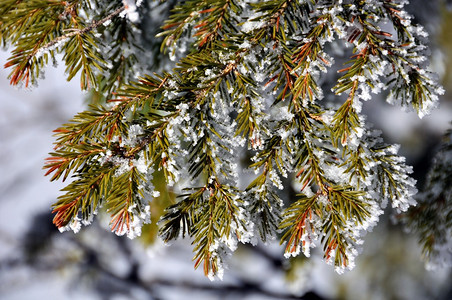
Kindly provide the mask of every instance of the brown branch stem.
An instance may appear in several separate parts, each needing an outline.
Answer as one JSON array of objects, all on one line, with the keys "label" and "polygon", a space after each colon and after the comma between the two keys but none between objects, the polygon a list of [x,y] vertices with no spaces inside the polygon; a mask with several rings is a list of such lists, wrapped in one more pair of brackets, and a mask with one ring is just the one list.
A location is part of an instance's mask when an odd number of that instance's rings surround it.
[{"label": "brown branch stem", "polygon": [[75,28],[71,29],[67,29],[71,31],[64,35],[58,37],[52,40],[41,47],[35,49],[27,58],[27,62],[33,57],[41,50],[45,50],[50,48],[58,43],[76,35],[82,35],[95,29],[113,18],[118,15],[125,10],[125,6],[122,6],[107,16],[102,19],[97,21],[93,21],[90,25],[82,29],[77,29]]}]

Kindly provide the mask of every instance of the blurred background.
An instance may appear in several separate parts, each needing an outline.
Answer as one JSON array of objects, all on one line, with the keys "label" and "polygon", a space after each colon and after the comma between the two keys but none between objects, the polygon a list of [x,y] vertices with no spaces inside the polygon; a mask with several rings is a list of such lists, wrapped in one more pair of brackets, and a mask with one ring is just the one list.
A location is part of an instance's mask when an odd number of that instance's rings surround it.
[{"label": "blurred background", "polygon": [[[11,87],[7,78],[9,70],[0,68],[0,299],[239,299],[452,299],[451,268],[446,268],[427,271],[421,259],[421,250],[416,237],[403,231],[402,227],[390,221],[390,212],[384,215],[373,232],[368,233],[354,270],[340,276],[322,261],[320,253],[314,252],[310,259],[300,258],[285,260],[282,248],[277,241],[255,247],[241,245],[231,259],[223,281],[211,282],[203,276],[202,270],[193,270],[191,241],[177,241],[170,246],[164,245],[158,240],[150,245],[139,239],[135,240],[116,236],[108,231],[108,220],[98,218],[90,227],[84,227],[77,235],[72,232],[59,233],[52,223],[51,205],[55,201],[64,185],[59,182],[50,183],[42,168],[45,158],[52,149],[52,131],[86,106],[85,100],[87,96],[80,91],[78,79],[66,83],[63,65],[55,68],[48,68],[38,87],[28,90]],[[448,1],[412,1],[408,8],[430,33],[432,69],[438,73],[446,90],[438,109],[421,120],[413,113],[406,113],[380,100],[365,102],[365,110],[370,122],[383,131],[387,142],[401,144],[400,154],[405,155],[409,164],[413,166],[420,190],[434,154],[446,129],[451,127],[452,115],[452,12],[448,7]],[[3,50],[0,54],[0,65],[4,65],[10,54]]]}]

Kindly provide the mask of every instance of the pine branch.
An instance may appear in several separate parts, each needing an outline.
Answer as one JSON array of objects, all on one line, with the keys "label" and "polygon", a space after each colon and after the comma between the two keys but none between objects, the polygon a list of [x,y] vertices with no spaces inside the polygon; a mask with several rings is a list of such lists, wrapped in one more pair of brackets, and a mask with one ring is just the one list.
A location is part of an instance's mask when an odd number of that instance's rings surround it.
[{"label": "pine branch", "polygon": [[203,200],[203,194],[207,189],[205,186],[197,189],[193,189],[194,193],[180,195],[179,197],[184,199],[166,209],[166,214],[162,216],[159,222],[161,226],[159,230],[159,234],[165,242],[177,239],[180,235],[183,239],[187,235],[192,236],[193,226],[195,219],[194,212]]},{"label": "pine branch", "polygon": [[419,242],[422,247],[422,253],[428,269],[437,269],[443,267],[447,267],[452,265],[452,258],[450,254],[452,219],[452,165],[451,161],[452,145],[452,130],[448,129],[443,136],[442,142],[438,151],[433,159],[432,164],[428,172],[425,185],[423,191],[416,196],[417,204],[415,207],[410,207],[401,217],[401,219],[409,230],[416,234]]},{"label": "pine branch", "polygon": [[48,63],[49,55],[55,61],[54,53],[62,51],[65,53],[64,59],[67,66],[68,80],[72,79],[81,69],[81,89],[87,89],[96,82],[92,67],[102,70],[103,59],[92,50],[98,47],[93,36],[88,34],[99,26],[104,24],[124,11],[124,7],[119,8],[100,20],[94,21],[89,26],[83,26],[83,21],[79,14],[81,7],[81,1],[66,2],[45,1],[41,3],[37,2],[30,6],[20,2],[5,8],[11,18],[5,25],[5,30],[17,25],[11,21],[20,23],[21,30],[16,32],[12,31],[6,38],[2,37],[5,42],[10,41],[17,45],[5,67],[15,67],[10,75],[11,84],[15,85],[25,81],[25,86],[29,86],[30,80],[34,83],[42,68]]},{"label": "pine branch", "polygon": [[[7,66],[15,67],[11,76],[12,83],[35,81],[40,71],[56,53],[64,53],[69,80],[80,72],[82,89],[97,86],[97,93],[108,98],[108,104],[93,106],[56,130],[55,150],[44,167],[53,180],[75,176],[54,207],[55,223],[61,229],[69,227],[79,230],[79,221],[86,223],[103,204],[111,216],[111,231],[133,237],[140,235],[141,225],[150,221],[150,199],[159,197],[159,191],[173,188],[183,190],[177,203],[169,207],[161,218],[159,234],[167,241],[186,235],[193,239],[195,268],[203,265],[205,275],[221,277],[225,256],[236,248],[236,242],[256,242],[255,232],[264,240],[275,235],[278,227],[284,231],[281,242],[286,242],[286,256],[297,255],[301,250],[308,256],[311,247],[322,243],[325,260],[336,265],[338,272],[352,268],[357,246],[363,233],[375,224],[388,199],[397,211],[404,211],[413,204],[414,182],[409,176],[411,171],[395,148],[384,144],[375,132],[370,131],[361,112],[361,101],[367,101],[386,88],[390,90],[389,101],[416,110],[421,117],[433,106],[442,90],[426,70],[422,29],[410,23],[401,3],[388,0],[355,2],[276,0],[247,3],[230,0],[192,0],[179,3],[163,26],[161,51],[170,50],[179,61],[173,69],[139,77],[137,81],[126,84],[136,72],[151,69],[152,62],[141,63],[137,48],[153,49],[156,42],[144,43],[134,33],[133,25],[117,16],[127,12],[121,0],[100,9],[99,3],[87,1],[33,1],[28,8],[23,2],[7,0],[0,5],[1,42],[17,46]],[[331,66],[337,53],[330,48],[352,45],[350,59],[335,78],[333,94],[323,97],[325,82],[330,82]],[[257,174],[244,190],[237,189],[240,159]],[[301,194],[285,208],[278,189],[284,189],[287,181]],[[390,22],[397,32],[395,37],[381,28],[385,22]],[[338,108],[331,98],[346,93],[346,100]],[[152,176],[161,176],[159,189],[154,188]],[[243,159],[243,153],[253,157],[251,162]],[[88,23],[87,18],[99,19]]]},{"label": "pine branch", "polygon": [[[1,29],[6,33],[2,35],[3,43],[13,43],[17,45],[12,52],[12,56],[5,65],[5,68],[15,66],[10,75],[10,83],[16,85],[20,82],[25,82],[25,86],[29,86],[30,80],[34,82],[39,73],[39,69],[48,63],[49,56],[46,54],[38,57],[34,57],[40,48],[49,41],[62,30],[69,27],[67,19],[71,12],[79,5],[77,0],[68,7],[62,2],[36,1],[28,5],[24,2],[20,2],[5,4],[5,14],[1,20]],[[53,51],[50,56],[54,60]]]},{"label": "pine branch", "polygon": [[132,166],[130,170],[117,177],[114,177],[111,190],[106,198],[107,212],[111,214],[110,228],[118,235],[122,235],[126,233],[131,237],[136,237],[137,231],[141,234],[141,227],[143,225],[139,223],[140,214],[144,213],[144,205],[139,198],[144,198],[144,196],[138,185],[141,180],[140,175],[135,167]]},{"label": "pine branch", "polygon": [[65,181],[69,174],[76,171],[80,168],[85,165],[89,165],[94,155],[94,157],[104,153],[105,149],[100,145],[83,143],[75,144],[70,150],[62,150],[52,153],[50,153],[51,157],[47,158],[47,163],[43,168],[48,169],[45,175],[46,176],[52,173],[55,174],[51,177],[51,181],[58,180],[64,173],[63,179],[61,180]]},{"label": "pine branch", "polygon": [[202,211],[196,218],[197,222],[194,226],[194,239],[193,243],[196,244],[194,250],[196,253],[194,259],[196,269],[202,262],[205,276],[210,276],[217,275],[222,263],[221,251],[223,251],[220,239],[232,239],[232,226],[234,223],[234,228],[240,228],[240,222],[236,217],[238,214],[238,208],[229,187],[222,185],[216,180],[209,188],[209,197],[208,202],[204,201],[205,205]]},{"label": "pine branch", "polygon": [[53,209],[52,213],[56,213],[53,222],[60,230],[66,230],[68,226],[77,231],[80,227],[80,221],[85,225],[90,224],[94,214],[96,214],[98,209],[102,204],[110,190],[115,168],[92,168],[93,172],[92,175],[77,179],[72,182],[62,190],[67,193],[59,197],[57,202],[53,205]]},{"label": "pine branch", "polygon": [[124,6],[117,9],[111,13],[107,16],[100,20],[96,21],[93,20],[91,24],[85,27],[81,28],[75,28],[71,29],[69,33],[65,34],[54,39],[45,44],[41,47],[34,53],[29,56],[28,60],[39,51],[44,51],[62,42],[63,41],[67,40],[76,35],[81,36],[93,30],[109,21],[124,11],[125,7]]}]

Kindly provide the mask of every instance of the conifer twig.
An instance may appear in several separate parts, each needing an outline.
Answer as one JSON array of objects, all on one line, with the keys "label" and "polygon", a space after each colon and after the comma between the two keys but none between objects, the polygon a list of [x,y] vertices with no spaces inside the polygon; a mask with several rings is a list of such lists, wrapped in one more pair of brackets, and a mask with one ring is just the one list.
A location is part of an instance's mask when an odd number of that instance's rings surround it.
[{"label": "conifer twig", "polygon": [[124,5],[107,16],[102,19],[97,21],[93,21],[90,25],[82,29],[69,29],[72,31],[56,38],[47,43],[43,47],[38,48],[34,51],[27,57],[27,62],[33,57],[40,51],[44,51],[73,36],[78,35],[82,35],[96,28],[110,20],[125,10],[126,8]]}]

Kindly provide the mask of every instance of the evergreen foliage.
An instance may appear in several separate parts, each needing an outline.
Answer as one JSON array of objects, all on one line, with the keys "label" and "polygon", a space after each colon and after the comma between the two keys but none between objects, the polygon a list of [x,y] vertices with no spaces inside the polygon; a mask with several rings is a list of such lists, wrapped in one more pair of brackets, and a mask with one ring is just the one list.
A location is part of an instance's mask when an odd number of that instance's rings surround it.
[{"label": "evergreen foliage", "polygon": [[430,170],[427,176],[427,180],[423,192],[418,194],[416,198],[418,205],[409,209],[403,218],[404,222],[408,223],[408,228],[419,236],[419,241],[423,247],[423,251],[424,257],[427,263],[427,268],[433,269],[443,266],[452,266],[452,260],[452,180],[452,131],[450,128],[444,136],[440,149],[433,160],[433,166]]},{"label": "evergreen foliage", "polygon": [[[132,238],[140,235],[142,226],[150,222],[151,211],[161,213],[159,234],[166,241],[188,236],[193,240],[195,268],[202,265],[207,276],[221,276],[225,255],[236,249],[237,242],[250,243],[280,237],[287,257],[310,253],[310,248],[322,245],[325,260],[339,272],[352,267],[364,234],[376,224],[388,201],[397,212],[405,211],[414,204],[415,184],[403,157],[397,155],[397,147],[383,142],[378,131],[371,129],[361,111],[361,103],[387,90],[389,102],[417,112],[421,118],[432,109],[443,91],[426,68],[425,32],[404,10],[405,0],[279,0],[257,1],[222,0],[157,1],[51,0],[5,0],[0,3],[1,44],[13,47],[12,56],[5,66],[11,68],[11,84],[35,83],[43,68],[61,52],[69,80],[80,74],[81,88],[91,90],[109,100],[105,103],[93,105],[56,130],[55,148],[45,166],[52,180],[73,178],[53,207],[54,223],[62,230],[88,224],[101,207],[111,215],[110,229],[119,235],[126,234]],[[170,14],[156,39],[149,40],[144,33],[147,19],[170,9]],[[163,70],[155,61],[162,57],[156,45],[176,63],[173,69]],[[155,199],[175,193],[177,198],[167,197],[165,212],[152,209]],[[339,71],[334,66],[334,59],[342,60],[341,50],[350,58]],[[240,173],[243,168],[253,171],[255,176]],[[155,184],[157,176],[163,176],[164,184]]]}]

